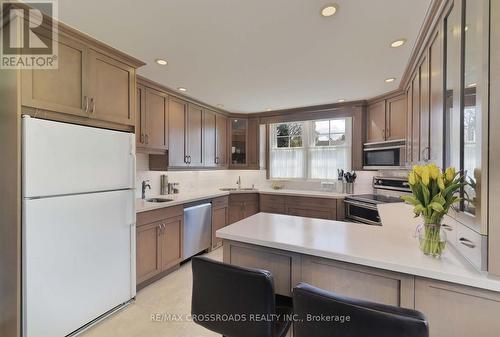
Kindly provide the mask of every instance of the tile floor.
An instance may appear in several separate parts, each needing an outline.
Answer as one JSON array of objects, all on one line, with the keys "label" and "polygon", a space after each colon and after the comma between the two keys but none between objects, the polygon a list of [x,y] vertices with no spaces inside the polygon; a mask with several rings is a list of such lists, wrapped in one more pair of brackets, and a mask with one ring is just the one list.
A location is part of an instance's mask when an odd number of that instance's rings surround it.
[{"label": "tile floor", "polygon": [[[190,313],[192,283],[191,262],[183,264],[181,268],[138,292],[135,302],[131,304],[121,311],[113,315],[81,334],[81,337],[194,337],[211,337],[220,336],[201,327],[192,322],[186,321],[177,322],[169,321],[153,321],[152,314],[169,314],[186,315]],[[222,261],[222,247],[206,255],[211,258]]]}]

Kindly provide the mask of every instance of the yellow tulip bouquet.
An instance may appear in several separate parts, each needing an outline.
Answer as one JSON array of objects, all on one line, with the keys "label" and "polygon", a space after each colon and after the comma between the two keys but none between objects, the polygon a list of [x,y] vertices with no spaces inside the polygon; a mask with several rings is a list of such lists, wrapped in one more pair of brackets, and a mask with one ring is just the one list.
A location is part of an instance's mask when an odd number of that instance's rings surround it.
[{"label": "yellow tulip bouquet", "polygon": [[421,227],[419,234],[420,248],[426,255],[437,257],[441,256],[446,244],[446,236],[441,229],[441,223],[444,216],[452,205],[461,200],[455,193],[464,185],[461,175],[452,167],[442,171],[434,164],[430,164],[423,166],[415,165],[409,174],[408,179],[412,194],[411,196],[403,196],[402,199],[414,206],[415,217],[422,216],[424,220],[423,231]]}]

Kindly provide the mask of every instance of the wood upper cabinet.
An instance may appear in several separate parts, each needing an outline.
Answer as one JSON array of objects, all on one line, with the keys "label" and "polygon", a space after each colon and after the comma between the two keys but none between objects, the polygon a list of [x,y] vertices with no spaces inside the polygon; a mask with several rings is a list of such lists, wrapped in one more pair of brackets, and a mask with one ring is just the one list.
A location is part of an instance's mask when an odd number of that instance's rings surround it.
[{"label": "wood upper cabinet", "polygon": [[186,126],[187,102],[181,100],[170,96],[168,104],[169,109],[168,120],[169,120],[168,127],[169,151],[169,166],[178,167],[187,166],[188,161],[186,157],[186,151],[185,132]]},{"label": "wood upper cabinet", "polygon": [[260,118],[249,118],[247,126],[248,126],[248,142],[247,149],[248,157],[247,155],[248,160],[248,164],[249,168],[254,169],[259,169],[259,136]]},{"label": "wood upper cabinet", "polygon": [[420,153],[420,92],[420,71],[418,71],[412,82],[412,104],[413,102],[412,111],[412,135],[411,146],[412,158],[413,162],[417,162],[421,160]]},{"label": "wood upper cabinet", "polygon": [[227,144],[227,138],[228,134],[227,131],[228,123],[228,119],[224,116],[220,114],[216,114],[216,159],[215,159],[217,166],[222,167],[226,167],[228,164],[228,159],[227,155],[228,151]]},{"label": "wood upper cabinet", "polygon": [[89,55],[89,110],[92,117],[100,120],[129,125],[134,125],[135,121],[135,91],[136,81],[135,68],[94,50],[90,50]]},{"label": "wood upper cabinet", "polygon": [[147,131],[146,125],[145,104],[145,87],[139,84],[138,83],[136,91],[136,120],[135,124],[136,146],[138,148],[144,146],[145,140],[145,134]]},{"label": "wood upper cabinet", "polygon": [[412,152],[413,130],[413,112],[412,114],[413,108],[413,89],[411,82],[406,92],[407,103],[406,126],[406,160],[407,164],[413,163]]},{"label": "wood upper cabinet", "polygon": [[[133,127],[135,123],[136,99],[136,68],[144,64],[96,42],[90,42],[85,38],[80,39],[74,32],[67,34],[63,33],[65,28],[61,27],[61,31],[57,37],[58,51],[58,68],[43,70],[21,70],[21,102],[23,106],[51,113],[56,113],[94,119],[100,121]],[[41,39],[47,44],[51,44],[50,35],[44,28],[40,28]],[[67,118],[60,118],[66,121],[73,121]],[[74,119],[78,123],[82,119]]]},{"label": "wood upper cabinet", "polygon": [[377,102],[368,106],[367,113],[367,142],[376,142],[394,140],[404,140],[406,136],[406,112],[407,108],[405,95],[401,95]]},{"label": "wood upper cabinet", "polygon": [[430,93],[429,70],[429,62],[427,57],[425,57],[420,67],[420,136],[419,141],[421,146],[419,147],[420,155],[421,160],[426,161],[430,161]]},{"label": "wood upper cabinet", "polygon": [[168,148],[168,96],[164,93],[150,88],[146,88],[145,93],[145,113],[147,129],[144,139],[145,146],[152,149],[165,150]]},{"label": "wood upper cabinet", "polygon": [[368,106],[367,115],[367,119],[368,123],[367,128],[367,142],[375,142],[384,141],[386,137],[386,104],[385,100]]},{"label": "wood upper cabinet", "polygon": [[216,231],[228,225],[229,223],[229,211],[228,196],[224,197],[217,198],[212,200],[212,247],[214,248],[220,246],[222,242],[222,239],[216,237]]},{"label": "wood upper cabinet", "polygon": [[203,124],[204,144],[204,165],[206,166],[213,167],[217,166],[216,152],[217,150],[216,118],[216,113],[209,110],[205,110],[203,114],[204,120]]},{"label": "wood upper cabinet", "polygon": [[[89,117],[88,100],[88,47],[76,40],[61,35],[58,39],[58,47],[59,53],[58,68],[51,70],[42,70],[30,69],[21,71],[22,77],[21,83],[22,99],[22,105],[33,108],[57,112],[84,117]],[[51,41],[43,36],[42,41],[50,45]]]},{"label": "wood upper cabinet", "polygon": [[136,135],[136,140],[138,151],[142,152],[157,153],[164,153],[168,148],[168,97],[165,93],[142,85],[138,85],[137,92]]},{"label": "wood upper cabinet", "polygon": [[188,109],[186,121],[186,131],[185,135],[186,139],[186,154],[189,166],[196,166],[198,167],[203,166],[204,161],[203,158],[203,109],[199,106],[193,104],[189,104]]},{"label": "wood upper cabinet", "polygon": [[386,140],[404,140],[406,137],[406,114],[407,107],[406,96],[404,95],[388,99],[386,105],[387,109],[386,114]]}]

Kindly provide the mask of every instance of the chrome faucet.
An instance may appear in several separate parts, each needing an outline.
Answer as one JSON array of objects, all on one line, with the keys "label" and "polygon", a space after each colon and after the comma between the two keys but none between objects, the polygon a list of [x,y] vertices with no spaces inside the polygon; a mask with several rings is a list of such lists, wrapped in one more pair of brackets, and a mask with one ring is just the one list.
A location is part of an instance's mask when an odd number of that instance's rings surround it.
[{"label": "chrome faucet", "polygon": [[146,197],[146,188],[150,189],[151,191],[151,187],[149,183],[149,180],[144,180],[146,181],[142,181],[142,194],[141,198],[144,200]]},{"label": "chrome faucet", "polygon": [[238,176],[237,185],[238,185],[238,189],[241,189],[241,176]]}]

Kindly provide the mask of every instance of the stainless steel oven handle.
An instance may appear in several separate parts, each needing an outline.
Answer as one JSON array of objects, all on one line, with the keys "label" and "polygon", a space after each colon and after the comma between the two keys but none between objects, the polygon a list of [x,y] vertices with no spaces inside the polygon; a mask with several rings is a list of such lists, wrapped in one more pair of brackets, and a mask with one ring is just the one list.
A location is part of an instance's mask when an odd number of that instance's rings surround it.
[{"label": "stainless steel oven handle", "polygon": [[364,224],[377,226],[381,226],[383,224],[380,222],[376,222],[363,218],[351,215],[350,215],[346,217],[346,220],[351,220],[355,222]]},{"label": "stainless steel oven handle", "polygon": [[346,204],[356,206],[370,209],[374,210],[378,210],[376,205],[361,202],[352,200],[344,200],[344,201]]}]

